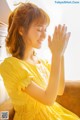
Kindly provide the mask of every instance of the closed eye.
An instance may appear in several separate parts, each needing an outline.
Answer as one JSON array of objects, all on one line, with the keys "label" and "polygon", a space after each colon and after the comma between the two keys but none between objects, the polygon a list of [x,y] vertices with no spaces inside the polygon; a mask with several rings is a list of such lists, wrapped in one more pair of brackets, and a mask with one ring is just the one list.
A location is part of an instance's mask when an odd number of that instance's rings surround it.
[{"label": "closed eye", "polygon": [[38,29],[37,30],[37,31],[42,32],[42,30]]},{"label": "closed eye", "polygon": [[46,28],[44,31],[45,32],[47,32]]}]

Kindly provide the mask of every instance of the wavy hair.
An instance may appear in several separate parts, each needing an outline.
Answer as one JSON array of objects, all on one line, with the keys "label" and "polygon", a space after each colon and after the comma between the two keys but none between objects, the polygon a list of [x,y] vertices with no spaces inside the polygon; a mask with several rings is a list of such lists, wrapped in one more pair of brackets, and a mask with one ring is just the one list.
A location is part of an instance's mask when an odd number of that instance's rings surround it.
[{"label": "wavy hair", "polygon": [[9,53],[13,55],[12,56],[16,57],[20,59],[23,59],[25,48],[25,44],[22,37],[19,33],[19,28],[22,27],[23,27],[26,32],[27,33],[31,24],[32,24],[32,22],[36,21],[37,25],[38,23],[42,24],[46,23],[48,25],[50,21],[49,17],[46,12],[42,10],[42,9],[31,3],[21,3],[10,15],[8,21],[8,34],[6,38],[6,47]]}]

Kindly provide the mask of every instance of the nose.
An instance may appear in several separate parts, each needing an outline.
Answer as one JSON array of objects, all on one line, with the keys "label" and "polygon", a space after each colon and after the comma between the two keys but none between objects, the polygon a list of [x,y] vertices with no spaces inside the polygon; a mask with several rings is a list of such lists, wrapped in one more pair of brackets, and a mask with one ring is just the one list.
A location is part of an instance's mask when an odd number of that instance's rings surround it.
[{"label": "nose", "polygon": [[41,36],[42,39],[45,39],[46,37],[46,32],[44,31],[42,31]]}]

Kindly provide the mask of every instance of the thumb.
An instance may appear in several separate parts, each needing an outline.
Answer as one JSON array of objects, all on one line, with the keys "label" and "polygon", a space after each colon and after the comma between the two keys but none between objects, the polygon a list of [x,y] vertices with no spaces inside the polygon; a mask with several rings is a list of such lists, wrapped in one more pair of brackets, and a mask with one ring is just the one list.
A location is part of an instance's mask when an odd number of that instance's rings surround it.
[{"label": "thumb", "polygon": [[51,42],[51,37],[52,36],[48,35],[48,46],[50,46]]}]

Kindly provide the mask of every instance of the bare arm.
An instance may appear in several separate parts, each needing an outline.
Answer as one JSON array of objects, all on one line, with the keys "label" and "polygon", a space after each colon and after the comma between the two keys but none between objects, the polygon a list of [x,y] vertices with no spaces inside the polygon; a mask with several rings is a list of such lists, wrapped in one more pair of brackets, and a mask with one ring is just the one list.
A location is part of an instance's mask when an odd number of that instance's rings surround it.
[{"label": "bare arm", "polygon": [[57,96],[58,88],[59,79],[60,69],[60,57],[55,57],[54,60],[52,56],[51,72],[50,73],[49,83],[46,90],[43,89],[33,82],[31,82],[31,84],[26,88],[25,88],[24,92],[26,92],[31,96],[37,100],[44,104],[50,105],[53,104]]},{"label": "bare arm", "polygon": [[64,56],[62,56],[61,59],[61,64],[60,77],[59,86],[58,91],[58,95],[62,95],[64,91],[65,86],[65,82],[64,71]]},{"label": "bare arm", "polygon": [[52,105],[56,99],[58,93],[60,77],[60,69],[61,65],[60,64],[61,58],[63,51],[66,42],[69,38],[70,37],[70,33],[66,33],[66,27],[64,26],[59,25],[59,26],[55,28],[54,34],[52,39],[52,41],[50,36],[48,39],[48,45],[51,51],[52,55],[51,64],[51,68],[49,80],[48,85],[45,91],[44,89],[43,89],[33,82],[29,83],[31,84],[25,88],[24,92],[28,93],[30,96],[44,104],[48,105]]}]

